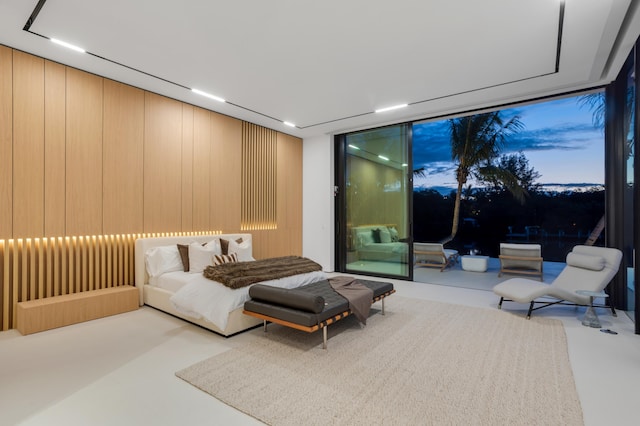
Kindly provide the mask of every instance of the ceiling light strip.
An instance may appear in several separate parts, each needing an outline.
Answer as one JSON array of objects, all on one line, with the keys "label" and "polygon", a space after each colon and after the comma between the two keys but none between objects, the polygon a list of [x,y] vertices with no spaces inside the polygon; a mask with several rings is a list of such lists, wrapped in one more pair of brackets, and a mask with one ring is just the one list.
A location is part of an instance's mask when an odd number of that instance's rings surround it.
[{"label": "ceiling light strip", "polygon": [[226,103],[226,100],[222,98],[212,94],[203,91],[198,89],[192,88],[191,91],[197,94],[214,100],[222,103]]},{"label": "ceiling light strip", "polygon": [[50,38],[50,41],[54,43],[72,50],[82,53],[87,53],[84,49],[72,44],[58,39],[52,38]]},{"label": "ceiling light strip", "polygon": [[408,107],[408,104],[406,103],[402,104],[400,104],[375,110],[375,113],[381,113],[390,111],[403,108]]}]

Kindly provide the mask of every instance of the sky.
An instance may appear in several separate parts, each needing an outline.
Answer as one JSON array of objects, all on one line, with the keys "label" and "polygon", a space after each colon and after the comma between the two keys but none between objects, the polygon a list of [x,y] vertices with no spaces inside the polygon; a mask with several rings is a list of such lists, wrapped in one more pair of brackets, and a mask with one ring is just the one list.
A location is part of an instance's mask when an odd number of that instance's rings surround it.
[{"label": "sky", "polygon": [[[503,118],[507,119],[515,115],[519,116],[524,128],[508,140],[502,152],[504,154],[523,152],[532,167],[541,175],[537,182],[546,186],[553,184],[604,184],[604,131],[593,126],[591,108],[578,104],[578,96],[540,103],[503,110]],[[444,187],[455,188],[457,184],[453,172],[455,166],[451,159],[448,122],[446,120],[413,125],[413,155],[414,169],[425,167],[426,176],[414,178],[414,188]]]}]

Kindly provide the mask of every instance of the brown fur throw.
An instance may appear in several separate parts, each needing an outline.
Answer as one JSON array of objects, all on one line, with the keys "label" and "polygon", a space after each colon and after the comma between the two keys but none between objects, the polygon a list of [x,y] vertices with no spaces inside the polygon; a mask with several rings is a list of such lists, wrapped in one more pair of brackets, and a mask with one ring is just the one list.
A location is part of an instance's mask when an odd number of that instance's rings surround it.
[{"label": "brown fur throw", "polygon": [[297,256],[287,256],[247,262],[227,263],[215,266],[207,266],[203,272],[204,277],[219,282],[228,287],[234,289],[244,287],[259,282],[277,279],[321,270],[321,266],[317,263],[305,258]]}]

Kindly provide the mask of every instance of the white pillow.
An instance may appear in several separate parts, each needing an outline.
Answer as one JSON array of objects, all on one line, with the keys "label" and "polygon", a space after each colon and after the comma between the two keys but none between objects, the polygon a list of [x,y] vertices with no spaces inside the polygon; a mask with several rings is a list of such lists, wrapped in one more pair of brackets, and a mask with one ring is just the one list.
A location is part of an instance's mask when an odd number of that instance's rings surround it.
[{"label": "white pillow", "polygon": [[238,260],[239,262],[248,261],[253,261],[255,260],[252,255],[252,242],[250,238],[243,239],[242,243],[238,243],[233,239],[229,241],[228,254],[237,253]]},{"label": "white pillow", "polygon": [[178,271],[183,270],[182,260],[176,245],[175,244],[168,246],[161,246],[152,248],[146,251],[145,256],[145,260],[147,271],[150,277],[155,277],[163,274],[167,272]]},{"label": "white pillow", "polygon": [[205,244],[205,247],[210,250],[211,250],[216,254],[222,254],[222,250],[221,246],[220,239],[216,238],[216,239],[210,241]]},{"label": "white pillow", "polygon": [[207,245],[203,246],[199,243],[194,242],[189,245],[189,273],[202,273],[206,267],[213,264],[213,255],[217,254],[211,246]]}]

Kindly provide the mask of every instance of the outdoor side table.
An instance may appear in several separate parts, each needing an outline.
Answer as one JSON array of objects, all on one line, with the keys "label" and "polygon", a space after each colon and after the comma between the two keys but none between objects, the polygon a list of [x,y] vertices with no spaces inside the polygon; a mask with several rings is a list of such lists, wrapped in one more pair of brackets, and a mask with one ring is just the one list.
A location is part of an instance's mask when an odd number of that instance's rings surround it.
[{"label": "outdoor side table", "polygon": [[486,272],[488,264],[489,256],[473,255],[463,255],[461,258],[461,263],[462,269],[466,271],[479,272]]},{"label": "outdoor side table", "polygon": [[576,293],[585,296],[589,296],[590,300],[590,303],[585,313],[582,321],[582,325],[591,327],[596,328],[601,328],[601,324],[594,308],[593,305],[594,298],[598,298],[600,297],[605,298],[609,296],[609,295],[602,291],[601,292],[597,292],[585,290],[576,290]]}]

